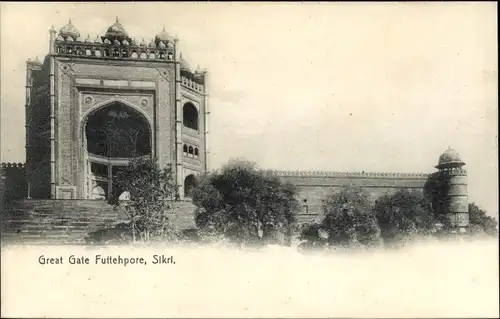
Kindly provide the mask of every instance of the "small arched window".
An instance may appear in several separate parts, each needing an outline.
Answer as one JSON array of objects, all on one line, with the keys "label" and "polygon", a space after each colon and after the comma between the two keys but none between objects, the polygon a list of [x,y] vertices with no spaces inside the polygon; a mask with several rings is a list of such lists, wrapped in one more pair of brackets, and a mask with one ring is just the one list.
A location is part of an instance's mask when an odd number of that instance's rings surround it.
[{"label": "small arched window", "polygon": [[120,53],[118,49],[114,49],[113,52],[113,56],[115,57],[119,57],[120,55]]},{"label": "small arched window", "polygon": [[194,154],[195,158],[198,158],[199,156],[199,149],[197,148],[194,149]]},{"label": "small arched window", "polygon": [[155,52],[153,51],[149,53],[149,59],[155,59],[156,57]]},{"label": "small arched window", "polygon": [[91,56],[92,54],[92,52],[90,48],[86,48],[85,51],[85,55],[87,56]]},{"label": "small arched window", "polygon": [[133,51],[131,55],[132,60],[133,59],[137,59],[138,57],[138,53],[135,51]]},{"label": "small arched window", "polygon": [[101,55],[101,51],[97,48],[96,50],[95,48],[94,54],[96,57],[100,57]]},{"label": "small arched window", "polygon": [[193,147],[191,146],[189,146],[189,148],[188,153],[190,157],[193,157],[194,151]]},{"label": "small arched window", "polygon": [[188,147],[185,143],[183,146],[183,150],[184,156],[187,156],[188,154]]},{"label": "small arched window", "polygon": [[122,57],[127,58],[128,56],[128,51],[124,49],[122,51]]},{"label": "small arched window", "polygon": [[145,52],[141,52],[140,57],[140,59],[147,59],[147,53]]},{"label": "small arched window", "polygon": [[183,122],[185,127],[195,130],[198,130],[198,112],[196,108],[192,103],[189,102],[184,105],[183,110]]}]

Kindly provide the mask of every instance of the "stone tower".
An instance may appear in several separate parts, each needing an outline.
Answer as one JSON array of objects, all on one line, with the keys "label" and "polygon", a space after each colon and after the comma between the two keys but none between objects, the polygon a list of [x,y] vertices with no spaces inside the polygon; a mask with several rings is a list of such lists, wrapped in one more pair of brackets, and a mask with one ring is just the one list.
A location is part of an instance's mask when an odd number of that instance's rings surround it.
[{"label": "stone tower", "polygon": [[467,231],[469,224],[468,199],[467,182],[467,170],[463,167],[465,164],[457,152],[450,147],[440,156],[438,164],[436,167],[438,170],[438,176],[441,188],[440,209],[440,213],[444,215],[450,224],[452,231],[463,232]]},{"label": "stone tower", "polygon": [[207,168],[207,123],[208,113],[207,71],[191,69],[180,53],[178,39],[170,36],[164,29],[148,40],[137,41],[130,36],[118,19],[100,37],[81,37],[79,31],[71,21],[58,31],[52,28],[50,32],[50,52],[43,61],[28,61],[26,85],[26,128],[27,177],[33,191],[33,197],[59,199],[101,199],[114,195],[126,194],[126,190],[119,189],[113,183],[113,177],[135,157],[148,157],[156,159],[161,167],[172,167],[181,198],[189,196],[198,175],[203,174]]}]

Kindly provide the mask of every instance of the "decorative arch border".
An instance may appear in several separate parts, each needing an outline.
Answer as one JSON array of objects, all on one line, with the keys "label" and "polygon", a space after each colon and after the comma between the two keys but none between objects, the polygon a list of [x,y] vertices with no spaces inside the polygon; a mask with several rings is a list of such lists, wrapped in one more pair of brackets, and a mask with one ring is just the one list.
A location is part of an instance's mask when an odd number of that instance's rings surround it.
[{"label": "decorative arch border", "polygon": [[[138,107],[134,104],[119,98],[115,97],[94,105],[90,108],[81,114],[80,121],[80,136],[84,137],[85,133],[86,125],[88,117],[93,113],[99,110],[104,108],[113,103],[120,103],[132,109],[142,115],[146,120],[148,125],[150,136],[151,150],[151,154],[154,155],[155,153],[155,145],[154,147],[155,138],[154,134],[155,134],[153,123],[149,116],[145,111]],[[88,147],[84,144],[85,139],[83,138],[82,137],[81,141],[84,148]]]},{"label": "decorative arch border", "polygon": [[199,115],[201,109],[200,104],[199,102],[188,98],[181,98],[181,110],[183,110],[184,106],[189,103],[193,105],[196,109]]},{"label": "decorative arch border", "polygon": [[151,130],[152,131],[153,126],[152,124],[153,122],[148,114],[142,109],[134,104],[127,101],[123,99],[117,98],[115,97],[96,104],[91,107],[80,115],[80,121],[83,125],[83,122],[87,119],[90,114],[109,105],[109,104],[116,103],[120,103],[125,105],[129,107],[142,114],[146,119],[147,120]]}]

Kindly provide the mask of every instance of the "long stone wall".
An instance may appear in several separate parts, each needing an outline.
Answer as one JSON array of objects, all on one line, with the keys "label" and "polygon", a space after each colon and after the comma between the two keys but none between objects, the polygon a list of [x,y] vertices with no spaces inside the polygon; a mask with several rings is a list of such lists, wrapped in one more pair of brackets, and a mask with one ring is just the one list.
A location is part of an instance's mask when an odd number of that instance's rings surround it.
[{"label": "long stone wall", "polygon": [[270,171],[265,172],[269,175],[278,177],[283,181],[288,182],[296,186],[298,190],[297,198],[300,202],[302,207],[299,213],[299,221],[305,222],[317,219],[321,216],[321,210],[322,200],[328,195],[344,186],[349,185],[358,186],[367,191],[373,200],[383,195],[393,193],[399,189],[404,188],[423,189],[429,175],[421,173],[398,173],[346,172],[302,171]]}]

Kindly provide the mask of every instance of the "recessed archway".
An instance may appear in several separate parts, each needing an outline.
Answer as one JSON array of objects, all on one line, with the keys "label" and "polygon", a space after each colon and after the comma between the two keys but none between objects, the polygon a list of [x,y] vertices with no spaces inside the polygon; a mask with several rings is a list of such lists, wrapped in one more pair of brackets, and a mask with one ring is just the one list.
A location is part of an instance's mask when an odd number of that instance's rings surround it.
[{"label": "recessed archway", "polygon": [[191,174],[187,176],[186,177],[184,181],[184,197],[189,198],[191,198],[193,189],[196,187],[196,179],[194,175],[192,174]]},{"label": "recessed archway", "polygon": [[87,184],[89,188],[90,198],[101,197],[93,195],[93,190],[97,185],[104,190],[104,197],[118,196],[128,190],[123,190],[113,185],[113,177],[133,159],[139,157],[152,156],[152,131],[149,121],[141,112],[130,106],[116,101],[92,111],[85,117],[84,134],[84,143],[86,158],[86,168]]}]

